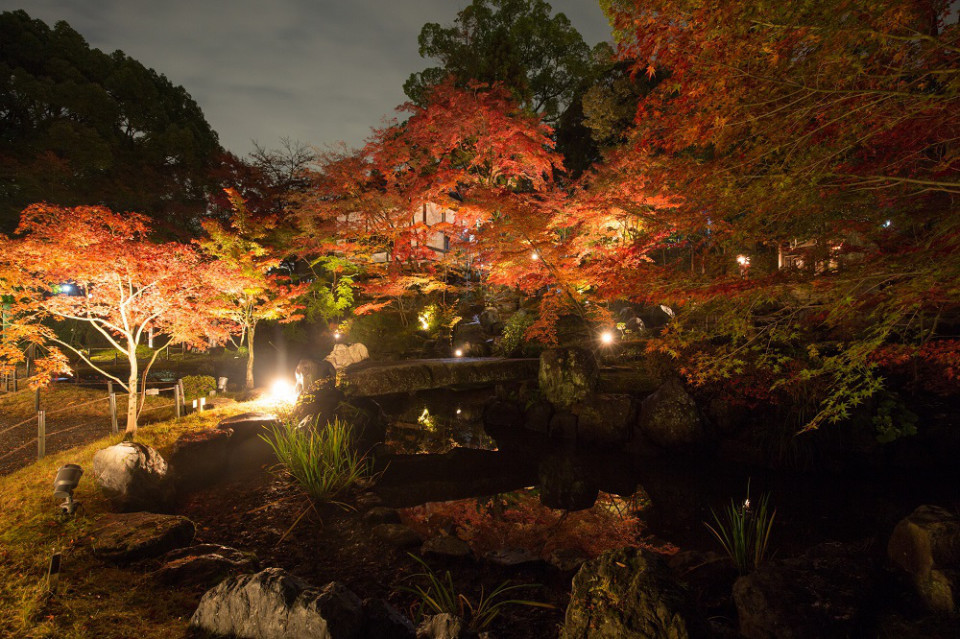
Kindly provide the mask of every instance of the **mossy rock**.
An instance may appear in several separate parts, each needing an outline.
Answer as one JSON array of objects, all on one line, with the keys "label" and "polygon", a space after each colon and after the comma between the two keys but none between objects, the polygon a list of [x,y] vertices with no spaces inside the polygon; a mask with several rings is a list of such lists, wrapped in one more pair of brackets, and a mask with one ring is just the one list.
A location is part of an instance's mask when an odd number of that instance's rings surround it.
[{"label": "mossy rock", "polygon": [[661,557],[653,552],[639,548],[626,548],[605,552],[595,559],[584,564],[574,578],[570,599],[560,639],[683,639],[702,636],[702,626],[689,614],[692,609],[686,593]]},{"label": "mossy rock", "polygon": [[596,359],[590,351],[577,348],[562,348],[545,351],[541,354],[538,379],[541,390],[545,398],[555,406],[566,409],[586,399],[592,392],[596,384],[598,369]]}]

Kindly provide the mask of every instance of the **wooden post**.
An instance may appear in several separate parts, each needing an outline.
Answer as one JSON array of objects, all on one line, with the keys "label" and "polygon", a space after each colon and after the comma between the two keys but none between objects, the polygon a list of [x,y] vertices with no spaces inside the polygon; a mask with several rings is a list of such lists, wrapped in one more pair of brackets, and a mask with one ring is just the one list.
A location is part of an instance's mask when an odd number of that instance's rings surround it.
[{"label": "wooden post", "polygon": [[13,391],[16,392],[18,391],[18,375],[16,365],[14,365],[13,374]]},{"label": "wooden post", "polygon": [[111,431],[114,435],[118,433],[118,421],[116,395],[111,389],[109,396],[109,403],[111,418]]},{"label": "wooden post", "polygon": [[175,409],[176,418],[180,418],[182,416],[181,407],[181,400],[180,389],[179,385],[174,387]]},{"label": "wooden post", "polygon": [[45,440],[46,436],[45,419],[45,412],[41,410],[37,412],[38,424],[38,459],[42,459],[45,455]]},{"label": "wooden post", "polygon": [[37,388],[35,392],[35,411],[39,412],[40,410],[40,405],[41,401],[40,394],[41,393],[40,388]]}]

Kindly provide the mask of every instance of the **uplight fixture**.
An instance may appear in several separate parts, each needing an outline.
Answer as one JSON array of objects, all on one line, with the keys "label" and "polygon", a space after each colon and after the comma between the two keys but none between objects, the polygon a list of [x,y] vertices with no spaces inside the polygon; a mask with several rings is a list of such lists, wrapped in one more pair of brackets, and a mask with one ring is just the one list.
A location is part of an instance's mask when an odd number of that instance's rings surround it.
[{"label": "uplight fixture", "polygon": [[61,514],[66,517],[72,517],[81,503],[73,500],[73,492],[76,488],[83,473],[82,467],[76,464],[66,464],[58,470],[54,483],[54,497],[64,499],[64,501],[60,506]]}]

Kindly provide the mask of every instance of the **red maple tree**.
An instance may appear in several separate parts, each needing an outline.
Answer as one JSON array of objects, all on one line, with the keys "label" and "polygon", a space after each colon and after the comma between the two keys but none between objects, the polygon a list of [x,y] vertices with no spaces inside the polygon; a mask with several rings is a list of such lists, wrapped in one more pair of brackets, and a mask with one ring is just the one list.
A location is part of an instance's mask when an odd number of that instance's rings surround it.
[{"label": "red maple tree", "polygon": [[[136,348],[147,331],[166,336],[172,342],[203,348],[227,338],[229,326],[214,315],[221,302],[216,293],[232,283],[236,275],[203,257],[191,246],[174,242],[156,243],[150,240],[151,230],[147,217],[131,213],[119,214],[102,207],[65,208],[38,203],[25,209],[14,239],[0,237],[0,285],[11,302],[0,346],[0,360],[7,365],[22,361],[24,345],[32,343],[45,348],[46,355],[38,359],[32,385],[49,384],[51,372],[70,370],[63,349],[67,349],[129,393],[125,434],[130,438],[136,433],[138,416],[143,404],[143,393],[137,393],[140,370]],[[101,369],[83,350],[59,338],[50,321],[71,320],[88,325],[129,361],[129,372],[124,380]],[[153,358],[142,373],[144,382]]]}]

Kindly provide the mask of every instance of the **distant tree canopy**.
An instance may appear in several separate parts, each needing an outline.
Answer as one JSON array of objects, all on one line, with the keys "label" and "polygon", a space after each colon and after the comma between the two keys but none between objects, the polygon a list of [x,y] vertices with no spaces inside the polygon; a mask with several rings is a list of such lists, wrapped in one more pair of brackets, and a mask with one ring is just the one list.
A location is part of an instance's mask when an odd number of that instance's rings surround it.
[{"label": "distant tree canopy", "polygon": [[420,107],[427,103],[427,91],[451,74],[460,86],[472,81],[504,84],[522,106],[533,112],[542,114],[547,122],[553,123],[574,99],[593,68],[591,50],[563,13],[552,15],[552,7],[542,0],[476,0],[459,12],[453,25],[445,27],[433,22],[424,25],[418,39],[420,56],[438,60],[440,65],[411,75],[403,87],[407,96]]},{"label": "distant tree canopy", "polygon": [[183,88],[117,50],[110,55],[89,47],[85,40],[65,22],[58,22],[53,29],[22,11],[0,13],[0,232],[14,229],[21,210],[37,200],[62,205],[105,205],[117,210],[139,210],[163,221],[181,220],[202,213],[208,172],[221,150],[217,136],[194,101]]}]

